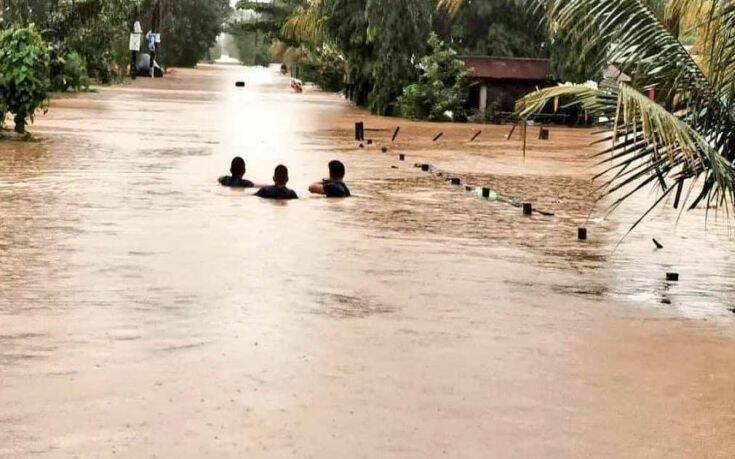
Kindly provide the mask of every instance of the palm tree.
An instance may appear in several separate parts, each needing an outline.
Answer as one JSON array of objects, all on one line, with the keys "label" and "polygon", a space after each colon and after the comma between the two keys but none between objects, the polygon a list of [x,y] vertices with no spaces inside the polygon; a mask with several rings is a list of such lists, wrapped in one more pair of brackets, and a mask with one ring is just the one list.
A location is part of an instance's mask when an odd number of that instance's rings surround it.
[{"label": "palm tree", "polygon": [[[551,39],[562,34],[581,59],[594,59],[602,69],[612,64],[629,77],[628,81],[606,80],[599,84],[567,84],[540,90],[525,97],[517,105],[522,120],[531,117],[557,98],[565,98],[583,107],[591,115],[599,118],[606,129],[608,148],[598,154],[603,171],[594,178],[601,180],[599,190],[605,194],[616,194],[612,208],[651,184],[662,191],[634,227],[673,193],[675,207],[694,209],[701,204],[731,212],[735,199],[735,0],[527,0],[524,4],[541,9]],[[693,50],[687,48],[680,37],[684,28],[697,40]],[[460,7],[464,0],[442,0],[442,4],[451,9]]]}]

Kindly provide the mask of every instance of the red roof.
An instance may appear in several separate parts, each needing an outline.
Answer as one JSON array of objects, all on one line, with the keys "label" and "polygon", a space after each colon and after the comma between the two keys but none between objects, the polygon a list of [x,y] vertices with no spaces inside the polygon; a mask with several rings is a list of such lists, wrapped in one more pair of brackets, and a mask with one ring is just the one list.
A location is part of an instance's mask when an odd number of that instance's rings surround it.
[{"label": "red roof", "polygon": [[523,80],[544,81],[549,79],[551,71],[549,59],[511,58],[507,58],[470,56],[464,58],[470,78],[478,78],[514,80]]}]

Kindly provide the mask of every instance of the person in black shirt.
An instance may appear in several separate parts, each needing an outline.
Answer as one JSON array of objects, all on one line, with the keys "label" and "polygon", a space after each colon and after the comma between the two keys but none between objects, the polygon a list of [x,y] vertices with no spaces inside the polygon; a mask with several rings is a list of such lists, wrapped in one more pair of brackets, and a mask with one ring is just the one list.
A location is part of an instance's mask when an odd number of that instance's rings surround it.
[{"label": "person in black shirt", "polygon": [[329,163],[329,178],[310,186],[309,191],[314,194],[324,195],[329,198],[347,198],[351,196],[351,192],[344,182],[346,171],[344,164],[341,162],[336,160]]},{"label": "person in black shirt", "polygon": [[269,186],[261,188],[256,194],[256,196],[266,199],[283,200],[287,200],[298,199],[297,194],[292,190],[286,187],[289,180],[288,169],[282,165],[276,167],[274,175],[274,186]]},{"label": "person in black shirt", "polygon": [[236,188],[251,188],[256,187],[254,183],[243,178],[246,171],[245,161],[240,157],[235,157],[232,161],[230,170],[232,175],[220,177],[218,180],[222,186]]}]

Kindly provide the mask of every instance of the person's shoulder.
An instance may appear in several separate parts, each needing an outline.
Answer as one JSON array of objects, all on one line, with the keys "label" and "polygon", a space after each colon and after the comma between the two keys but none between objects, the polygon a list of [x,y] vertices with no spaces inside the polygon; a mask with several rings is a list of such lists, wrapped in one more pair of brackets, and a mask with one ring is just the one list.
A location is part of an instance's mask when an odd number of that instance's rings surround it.
[{"label": "person's shoulder", "polygon": [[299,199],[299,197],[297,193],[294,190],[290,189],[289,188],[288,193],[289,199]]},{"label": "person's shoulder", "polygon": [[231,182],[231,177],[227,176],[223,176],[218,179],[218,181],[219,183],[224,186],[229,186],[230,180]]},{"label": "person's shoulder", "polygon": [[348,188],[344,183],[340,182],[329,182],[324,185],[325,196],[332,198],[343,198],[351,196],[350,192]]}]

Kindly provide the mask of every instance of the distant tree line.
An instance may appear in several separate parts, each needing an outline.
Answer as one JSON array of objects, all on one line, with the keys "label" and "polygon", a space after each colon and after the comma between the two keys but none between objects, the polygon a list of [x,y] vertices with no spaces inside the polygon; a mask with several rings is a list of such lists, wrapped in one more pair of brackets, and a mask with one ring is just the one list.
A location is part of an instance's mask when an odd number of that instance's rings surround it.
[{"label": "distant tree line", "polygon": [[[436,110],[415,110],[421,106],[425,106],[430,100],[408,100],[412,97],[436,97],[429,88],[463,81],[458,55],[483,55],[509,57],[545,57],[551,59],[554,71],[560,79],[579,81],[594,77],[600,70],[596,65],[572,60],[563,40],[552,41],[540,25],[542,12],[516,0],[488,0],[467,2],[452,8],[452,2],[432,0],[275,0],[270,4],[241,0],[236,8],[259,13],[239,27],[261,32],[273,40],[271,51],[275,59],[285,61],[299,77],[313,81],[327,89],[343,91],[348,98],[357,104],[370,107],[373,112],[383,114],[429,113]],[[450,75],[429,71],[423,66],[433,60],[421,60],[435,53],[433,61],[447,61],[445,67],[459,73]],[[455,112],[461,109],[462,101],[454,97],[463,91],[456,86],[451,100],[457,100],[445,111]],[[447,62],[449,50],[453,57]],[[410,95],[403,94],[410,87]],[[408,105],[401,107],[399,100]]]}]

